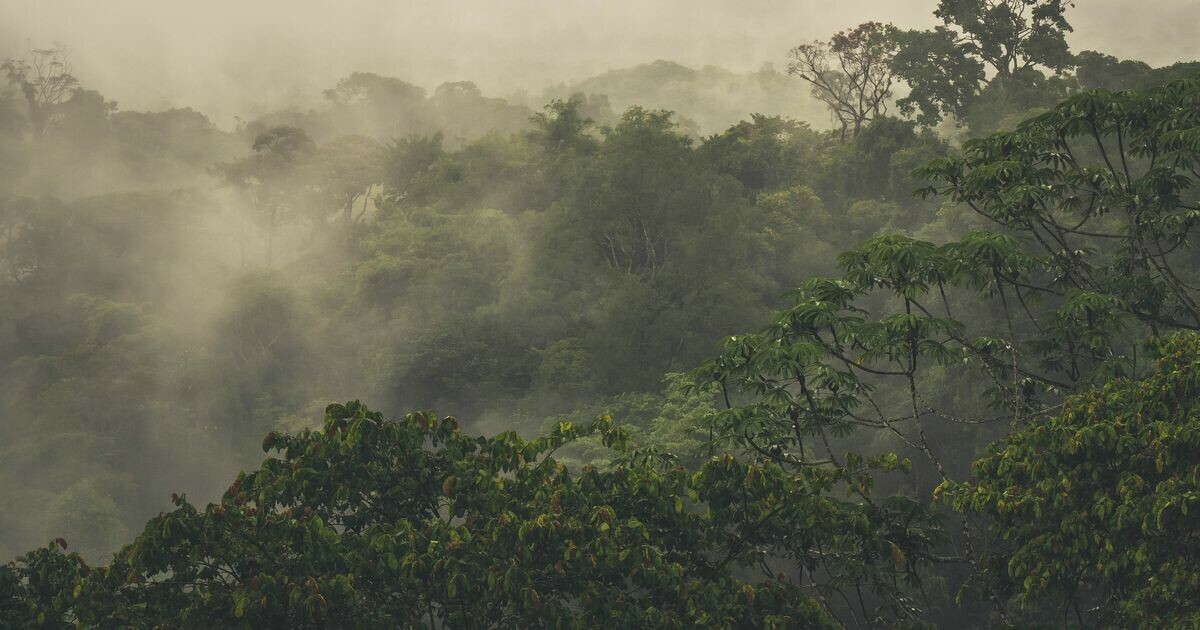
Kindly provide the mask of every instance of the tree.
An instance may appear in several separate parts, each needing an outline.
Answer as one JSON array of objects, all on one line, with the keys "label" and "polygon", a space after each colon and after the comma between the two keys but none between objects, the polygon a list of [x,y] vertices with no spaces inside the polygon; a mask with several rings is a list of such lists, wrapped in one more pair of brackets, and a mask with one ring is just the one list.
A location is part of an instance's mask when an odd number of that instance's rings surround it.
[{"label": "tree", "polygon": [[577,92],[565,100],[553,100],[544,107],[542,112],[535,113],[529,118],[534,127],[522,135],[538,152],[533,164],[535,171],[532,178],[536,183],[530,190],[530,203],[543,207],[564,196],[578,178],[578,173],[590,164],[600,145],[600,133],[593,118],[589,117],[585,112],[602,110],[602,114],[606,117],[613,117],[606,99],[588,98]]},{"label": "tree", "polygon": [[[234,162],[219,165],[218,170],[227,183],[246,195],[254,211],[254,217],[267,233],[266,262],[268,267],[272,266],[274,237],[278,226],[299,187],[294,180],[299,165],[317,148],[304,129],[286,126],[272,128],[258,135],[252,144],[253,154]],[[242,255],[244,264],[244,244]]]},{"label": "tree", "polygon": [[78,87],[78,80],[74,77],[65,49],[57,47],[49,49],[39,49],[31,51],[32,61],[9,59],[0,64],[0,68],[6,72],[9,83],[20,90],[25,100],[28,117],[34,137],[39,139],[56,121],[54,109],[72,96]]},{"label": "tree", "polygon": [[635,453],[611,470],[569,470],[551,456],[558,448],[591,433],[618,449],[626,436],[605,417],[581,428],[562,421],[547,435],[527,442],[510,432],[488,439],[462,435],[455,420],[416,413],[392,422],[356,403],[329,406],[323,430],[267,435],[263,449],[276,454],[251,473],[239,475],[219,503],[200,509],[176,496],[176,509],[151,520],[141,535],[103,567],[88,567],[75,555],[62,554],[63,540],[0,569],[0,622],[7,626],[77,622],[83,625],[311,627],[590,627],[608,622],[627,627],[747,626],[832,628],[837,626],[801,583],[761,562],[765,553],[821,548],[853,565],[872,557],[885,572],[907,564],[893,558],[920,551],[920,542],[903,538],[905,531],[875,530],[888,507],[839,501],[824,495],[837,483],[866,484],[863,471],[815,472],[797,480],[771,465],[715,456],[695,474]]},{"label": "tree", "polygon": [[1042,67],[1058,73],[1070,67],[1072,59],[1064,36],[1073,29],[1065,18],[1065,10],[1073,5],[1069,0],[940,0],[934,15],[942,19],[946,26],[955,28],[959,31],[961,51],[982,60],[1000,77],[1009,77],[1024,69]]},{"label": "tree", "polygon": [[892,94],[893,77],[892,58],[896,51],[896,43],[889,28],[877,22],[867,22],[853,29],[836,33],[828,42],[816,41],[791,49],[788,73],[811,83],[813,95],[827,106],[840,124],[843,137],[850,128],[856,136],[866,122],[885,113]]},{"label": "tree", "polygon": [[[343,136],[325,143],[304,159],[300,176],[314,195],[314,225],[324,225],[327,213],[332,209],[340,214],[342,222],[347,225],[361,219],[365,215],[372,191],[383,179],[384,148],[373,139],[361,136]],[[356,217],[354,211],[358,199],[362,199],[362,207]]]},{"label": "tree", "polygon": [[1121,380],[1067,399],[1058,413],[1047,421],[1025,425],[994,446],[973,467],[974,481],[946,484],[938,490],[955,509],[986,517],[998,544],[983,566],[982,585],[1018,598],[1024,606],[1047,613],[1054,608],[1083,627],[1175,627],[1193,625],[1200,619],[1200,542],[1196,538],[1195,510],[1200,509],[1200,487],[1196,475],[1200,438],[1200,336],[1190,333],[1173,336],[1156,349],[1160,357],[1153,371],[1141,380]]},{"label": "tree", "polygon": [[[793,294],[794,304],[759,333],[729,337],[722,353],[693,372],[700,383],[716,388],[729,407],[714,418],[716,433],[795,471],[839,463],[838,438],[863,430],[879,432],[878,443],[924,459],[911,476],[914,493],[963,479],[972,460],[968,445],[1012,427],[1034,426],[1054,416],[1064,396],[1118,378],[1145,373],[1146,355],[1138,350],[1144,337],[1200,328],[1193,254],[1188,250],[1198,215],[1192,168],[1200,154],[1192,123],[1200,101],[1200,81],[1190,79],[1142,93],[1090,92],[1076,96],[1012,132],[966,142],[960,156],[937,159],[914,175],[935,183],[924,192],[939,193],[974,210],[994,226],[941,245],[893,233],[875,236],[840,256],[841,277],[811,279]],[[978,552],[980,534],[964,516],[956,556],[981,571],[987,562]],[[1003,615],[1004,594],[985,590]]]},{"label": "tree", "polygon": [[154,182],[163,187],[174,187],[192,183],[213,164],[240,152],[244,147],[234,134],[219,129],[204,115],[191,109],[184,108],[155,112],[116,112],[109,117],[116,156],[112,159],[125,167],[131,177],[147,183]]},{"label": "tree", "polygon": [[576,94],[565,100],[555,100],[546,105],[543,112],[536,113],[531,118],[536,128],[526,133],[531,141],[540,146],[556,159],[561,154],[569,151],[579,154],[591,154],[597,147],[596,139],[587,133],[594,127],[595,122],[581,112],[588,102],[582,94]]},{"label": "tree", "polygon": [[1076,78],[1063,75],[1047,76],[1039,70],[1026,68],[1009,77],[994,77],[961,115],[961,119],[975,136],[1011,130],[1027,119],[1051,109],[1073,93],[1078,92]]},{"label": "tree", "polygon": [[415,135],[389,141],[385,148],[384,165],[385,183],[390,190],[391,195],[403,198],[419,190],[422,179],[430,173],[434,166],[445,154],[442,144],[443,136],[440,132],[427,137]]},{"label": "tree", "polygon": [[1099,90],[1076,95],[1045,114],[1024,122],[1015,132],[966,143],[962,157],[938,160],[918,171],[918,176],[940,183],[922,191],[950,196],[1001,227],[1028,234],[1049,271],[1044,284],[1024,290],[1079,303],[1100,299],[1111,303],[1112,312],[1130,316],[1158,334],[1172,329],[1200,327],[1200,307],[1194,286],[1194,266],[1188,249],[1200,210],[1193,189],[1198,174],[1192,169],[1200,150],[1191,120],[1200,101],[1200,80],[1188,79],[1143,92],[1115,93]]},{"label": "tree", "polygon": [[1185,79],[1196,74],[1200,69],[1200,62],[1180,62],[1169,66],[1154,68],[1147,63],[1135,60],[1120,60],[1113,56],[1090,50],[1081,52],[1075,56],[1076,76],[1082,88],[1087,89],[1103,88],[1111,91],[1134,90],[1142,90],[1161,85],[1174,80]]},{"label": "tree", "polygon": [[[9,89],[0,89],[0,189],[8,191],[16,191],[16,185],[30,165],[22,138],[24,134],[26,122],[20,110],[17,93]],[[10,202],[0,201],[0,206]]]},{"label": "tree", "polygon": [[806,124],[778,117],[752,114],[749,121],[743,120],[720,134],[708,137],[699,148],[699,153],[716,171],[734,176],[750,192],[777,188],[793,181],[807,162],[815,161],[816,150],[821,137]]},{"label": "tree", "polygon": [[1084,89],[1094,89],[1101,88],[1114,91],[1149,88],[1149,80],[1152,69],[1150,65],[1140,61],[1130,60],[1119,60],[1115,57],[1095,51],[1087,50],[1076,55],[1076,75]]},{"label": "tree", "polygon": [[432,113],[425,102],[425,90],[396,78],[382,76],[372,73],[356,72],[339,80],[335,87],[324,91],[324,97],[334,105],[335,123],[343,134],[365,135],[377,138],[400,137],[425,131],[431,121]]},{"label": "tree", "polygon": [[[239,423],[228,432],[235,438],[255,437],[273,424],[289,402],[301,399],[306,395],[301,389],[307,384],[305,377],[311,367],[314,342],[306,336],[302,327],[306,322],[301,304],[286,284],[270,272],[245,273],[225,288],[225,298],[211,325],[221,333],[210,345],[212,370],[219,385],[211,387],[231,399],[230,413],[238,413]],[[209,397],[220,400],[215,390]]]},{"label": "tree", "polygon": [[494,132],[508,132],[527,128],[531,112],[525,106],[511,105],[503,99],[485,97],[480,89],[471,81],[445,82],[437,87],[428,102],[437,120],[437,127],[444,132],[451,143],[461,144]]},{"label": "tree", "polygon": [[1065,17],[1065,10],[1072,5],[1068,0],[941,0],[934,14],[945,24],[930,31],[892,31],[899,49],[891,66],[896,75],[910,86],[910,93],[897,102],[902,112],[909,115],[919,112],[917,121],[931,126],[950,114],[962,119],[985,89],[997,84],[992,91],[1003,97],[1007,90],[1034,77],[1044,77],[1042,69],[1058,74],[1072,67],[1073,61],[1064,36],[1072,29]]},{"label": "tree", "polygon": [[652,111],[634,107],[626,112],[617,125],[607,130],[593,167],[582,174],[582,180],[571,193],[571,200],[598,252],[609,267],[627,274],[654,274],[671,256],[671,242],[688,222],[698,219],[702,210],[711,204],[709,191],[699,184],[690,139],[676,131],[670,112]]},{"label": "tree", "polygon": [[325,90],[323,95],[330,101],[340,106],[346,106],[367,103],[381,109],[391,106],[406,105],[423,100],[425,95],[425,90],[395,78],[384,77],[371,73],[356,72],[340,80],[334,88]]},{"label": "tree", "polygon": [[[918,129],[915,123],[888,116],[871,121],[853,140],[836,145],[828,150],[821,165],[824,170],[815,189],[824,202],[834,207],[851,205],[860,200],[891,203],[915,210],[923,202],[911,194],[915,183],[911,175],[912,170],[948,153],[948,144],[930,129]],[[838,231],[851,231],[868,227],[867,232],[856,238],[839,242],[839,248],[854,247],[866,236],[882,227],[886,221],[878,220],[867,226],[840,223],[832,228]],[[919,221],[923,218],[922,213],[914,212],[908,218]]]},{"label": "tree", "polygon": [[964,112],[977,94],[985,79],[985,65],[983,61],[965,53],[955,32],[941,26],[929,31],[895,31],[894,36],[898,43],[898,50],[892,61],[894,73],[909,86],[909,93],[897,101],[901,114],[914,117],[918,123],[928,126],[935,125],[945,117]]}]

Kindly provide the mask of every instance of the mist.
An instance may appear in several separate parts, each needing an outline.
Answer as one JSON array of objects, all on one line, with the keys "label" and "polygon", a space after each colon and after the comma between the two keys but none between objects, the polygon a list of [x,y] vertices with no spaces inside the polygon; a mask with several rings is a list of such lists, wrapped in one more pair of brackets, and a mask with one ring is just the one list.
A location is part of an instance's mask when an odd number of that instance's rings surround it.
[{"label": "mist", "polygon": [[[235,117],[249,118],[288,106],[307,107],[320,103],[320,91],[355,70],[395,76],[429,89],[445,81],[471,80],[491,95],[504,96],[523,90],[537,96],[544,87],[662,58],[694,67],[715,65],[738,71],[754,70],[767,61],[781,66],[788,48],[870,19],[909,28],[928,27],[936,22],[926,0],[855,0],[830,4],[819,0],[752,0],[746,3],[665,1],[652,3],[583,1],[441,2],[351,0],[343,3],[235,2],[224,0],[201,4],[117,0],[103,4],[61,0],[29,2],[0,2],[0,57],[18,57],[25,49],[61,42],[75,52],[72,59],[79,75],[126,110],[157,110],[186,105],[203,112],[224,127],[232,126]],[[1197,57],[1200,45],[1190,36],[1200,24],[1189,0],[1155,0],[1135,5],[1119,0],[1088,0],[1071,11],[1076,31],[1067,38],[1075,50],[1095,49],[1160,65]]]},{"label": "mist", "polygon": [[[930,497],[973,475],[987,454],[1099,386],[1152,377],[1159,339],[1189,329],[1200,267],[1184,219],[1161,252],[1162,276],[1121,259],[1119,211],[1043,226],[979,210],[998,199],[972,196],[955,173],[989,172],[991,156],[972,147],[1034,137],[1070,174],[1062,188],[1122,170],[1125,184],[1156,164],[1124,130],[1170,108],[1096,127],[1093,146],[1045,132],[1082,93],[1119,108],[1188,94],[1200,66],[1200,10],[1195,1],[1029,0],[1052,15],[1041,34],[997,43],[1004,56],[975,45],[970,14],[935,17],[938,0],[554,1],[110,2],[0,0],[0,531],[0,557],[40,550],[0,569],[0,627],[17,618],[37,561],[128,568],[142,585],[194,569],[183,552],[171,569],[136,564],[229,515],[254,518],[256,482],[291,465],[312,507],[288,492],[260,513],[324,537],[359,535],[345,499],[338,486],[383,501],[372,458],[379,455],[434,511],[410,519],[436,529],[462,476],[497,482],[479,505],[529,499],[511,513],[560,515],[535,483],[523,499],[504,484],[560,470],[547,486],[601,474],[614,496],[578,499],[619,504],[671,540],[690,540],[670,524],[704,513],[706,550],[663,551],[688,574],[711,573],[718,593],[703,616],[764,622],[740,603],[762,588],[763,601],[838,627],[915,622],[954,628],[1045,621],[1059,602],[1017,609],[1015,592],[954,594],[987,568],[970,555],[996,532],[951,531],[959,509]],[[253,598],[195,613],[194,618],[319,628],[368,618],[362,609],[310,619],[256,591]],[[719,512],[723,494],[702,475],[785,480],[761,498],[763,515]],[[750,551],[780,496],[797,497],[829,523],[784,522]],[[624,471],[681,484],[663,514],[627,486]],[[869,347],[914,316],[933,322],[923,346],[911,327],[905,339]],[[794,531],[861,532],[796,551]],[[1078,617],[1121,626],[1100,604],[1098,585]],[[449,627],[465,611],[429,604],[428,625]],[[830,585],[830,602],[777,585],[788,581]],[[424,625],[402,607],[364,625]],[[963,258],[993,231],[997,263]],[[117,623],[78,600],[61,617]],[[880,538],[853,528],[892,517],[905,516]],[[1053,277],[1043,272],[1074,257],[1095,257]],[[1194,189],[1183,185],[1170,203],[1195,206]],[[1036,251],[1047,232],[1061,239],[1061,251]],[[378,568],[372,562],[337,576],[352,581]],[[576,591],[561,598],[572,615],[585,607]],[[645,604],[646,620],[679,602]],[[1031,189],[997,179],[984,190]],[[138,607],[168,619],[160,600]],[[664,592],[683,592],[666,570]],[[846,567],[836,558],[881,557]],[[831,476],[808,486],[809,471]]]}]

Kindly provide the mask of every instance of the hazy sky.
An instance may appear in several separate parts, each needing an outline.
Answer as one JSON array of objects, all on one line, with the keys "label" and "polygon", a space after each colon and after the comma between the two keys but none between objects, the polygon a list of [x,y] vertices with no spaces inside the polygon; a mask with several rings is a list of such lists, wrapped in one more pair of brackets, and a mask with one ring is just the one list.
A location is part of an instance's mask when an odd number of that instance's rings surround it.
[{"label": "hazy sky", "polygon": [[[756,68],[768,60],[781,67],[788,47],[867,20],[888,21],[909,27],[931,24],[933,0],[187,0],[0,0],[0,57],[19,56],[27,41],[38,47],[60,41],[70,49],[78,78],[128,109],[156,109],[185,104],[206,112],[222,123],[238,113],[251,115],[284,103],[312,104],[339,77],[359,69],[401,77],[430,89],[445,80],[474,80],[489,93],[506,94],[522,88],[538,95],[544,85],[661,58],[693,65],[718,64],[737,69]],[[1078,0],[1069,17],[1077,29],[1071,41],[1076,50],[1095,48],[1123,57],[1137,57],[1158,64],[1200,57],[1200,0]]]}]

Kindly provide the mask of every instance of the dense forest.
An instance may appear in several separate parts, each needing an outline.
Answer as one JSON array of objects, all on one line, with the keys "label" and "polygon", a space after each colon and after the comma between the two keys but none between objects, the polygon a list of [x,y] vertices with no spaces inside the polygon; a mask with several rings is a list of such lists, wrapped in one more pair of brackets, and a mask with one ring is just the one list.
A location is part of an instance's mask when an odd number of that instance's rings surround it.
[{"label": "dense forest", "polygon": [[1067,46],[1072,6],[1063,0],[939,0],[928,31],[870,21],[791,48],[753,73],[656,61],[501,99],[464,80],[427,89],[395,77],[356,71],[328,87],[318,108],[287,107],[221,128],[196,110],[125,111],[72,69],[73,48],[31,49],[0,67],[0,557],[0,627],[832,627],[1189,627],[1200,623],[1200,268],[1191,234],[1200,217],[1200,61],[1161,66]]}]

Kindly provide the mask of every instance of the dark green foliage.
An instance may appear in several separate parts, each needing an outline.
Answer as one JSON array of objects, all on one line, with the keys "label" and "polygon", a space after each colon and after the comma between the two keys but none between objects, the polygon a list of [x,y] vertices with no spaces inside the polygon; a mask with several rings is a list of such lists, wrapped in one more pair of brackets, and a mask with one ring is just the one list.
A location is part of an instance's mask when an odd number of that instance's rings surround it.
[{"label": "dark green foliage", "polygon": [[[1085,92],[1070,98],[1051,111],[1023,123],[1016,131],[966,143],[961,158],[938,160],[918,172],[920,177],[940,180],[945,184],[929,188],[960,202],[1003,227],[1028,234],[1047,272],[1045,288],[1030,289],[1084,307],[1082,295],[1112,300],[1108,307],[1127,312],[1154,330],[1200,326],[1200,314],[1190,282],[1195,273],[1187,247],[1197,218],[1193,167],[1200,148],[1195,139],[1200,82],[1192,78],[1140,93]],[[1095,334],[1103,334],[1100,320],[1087,319]]]},{"label": "dark green foliage", "polygon": [[64,554],[66,542],[60,538],[46,547],[32,551],[0,568],[0,621],[5,627],[20,628],[34,627],[67,628],[75,617],[74,610],[75,586],[79,580],[91,574],[91,570],[80,556],[74,553]]},{"label": "dark green foliage", "polygon": [[[1054,80],[1047,85],[1046,70],[1056,77],[1075,64],[1064,37],[1072,30],[1064,15],[1071,3],[1064,0],[941,0],[934,13],[945,24],[929,31],[892,31],[899,48],[891,63],[895,74],[911,87],[909,94],[898,101],[901,111],[925,125],[934,125],[949,114],[969,124],[974,135],[982,135],[996,130],[1003,115],[995,111],[998,107],[1007,113],[1022,113],[1033,107],[1048,106],[1065,94]],[[980,108],[993,111],[981,119]]]},{"label": "dark green foliage", "polygon": [[1074,91],[1074,80],[1063,76],[1048,76],[1037,70],[1028,68],[1017,71],[1011,76],[993,78],[960,114],[974,136],[983,136],[998,131],[1010,131],[1026,119],[1052,108]]},{"label": "dark green foliage", "polygon": [[[292,435],[269,433],[263,449],[277,454],[254,472],[238,476],[220,502],[199,510],[178,496],[175,510],[152,519],[135,542],[118,552],[109,566],[92,569],[54,547],[37,551],[0,570],[2,625],[187,627],[379,627],[450,625],[456,627],[594,627],[600,624],[664,627],[835,627],[818,605],[787,577],[769,572],[741,580],[731,572],[771,548],[873,541],[873,511],[819,497],[833,482],[859,479],[853,472],[808,475],[804,483],[782,475],[776,466],[742,464],[729,457],[714,459],[696,473],[636,462],[607,471],[569,471],[550,456],[559,446],[596,431],[607,445],[620,446],[623,433],[603,418],[582,429],[561,422],[550,435],[526,442],[510,432],[491,439],[465,437],[453,418],[437,419],[421,412],[391,422],[355,403],[329,406],[324,429]],[[883,565],[911,542],[882,540]],[[796,519],[814,524],[803,541],[788,535]]]},{"label": "dark green foliage", "polygon": [[1180,333],[1157,348],[1160,357],[1153,371],[1141,380],[1121,380],[1067,399],[1053,418],[1020,427],[973,465],[974,482],[946,484],[939,490],[955,509],[986,516],[991,530],[1002,542],[984,562],[983,586],[1017,598],[1024,607],[1060,609],[1064,617],[1085,627],[1182,627],[1196,624],[1200,608],[1200,548],[1197,544],[1195,519],[1200,493],[1197,473],[1200,431],[1200,336]]},{"label": "dark green foliage", "polygon": [[1067,68],[1072,61],[1064,36],[1072,30],[1065,17],[1065,10],[1073,5],[1067,0],[940,0],[934,15],[942,19],[945,24],[958,30],[962,39],[961,48],[963,52],[981,59],[1002,77],[1011,76],[1022,70],[1039,66],[1056,72]]},{"label": "dark green foliage", "polygon": [[534,114],[535,129],[529,133],[531,141],[544,148],[550,156],[560,156],[565,153],[588,154],[597,148],[597,140],[586,133],[596,122],[585,116],[583,110],[587,100],[579,93],[568,99],[552,101],[546,108],[545,112]]},{"label": "dark green foliage", "polygon": [[964,111],[976,94],[985,76],[985,64],[980,60],[964,53],[954,32],[940,25],[931,31],[909,31],[895,33],[900,47],[893,61],[895,71],[910,87],[909,93],[897,102],[903,114],[913,116],[922,125],[934,125],[945,117]]},{"label": "dark green foliage", "polygon": [[1076,74],[1081,86],[1086,89],[1095,89],[1100,88],[1112,91],[1143,90],[1162,85],[1178,79],[1185,79],[1196,74],[1200,69],[1200,62],[1179,62],[1166,67],[1155,68],[1144,62],[1133,60],[1119,60],[1115,57],[1095,51],[1084,51],[1076,55]]},{"label": "dark green foliage", "polygon": [[808,125],[785,119],[754,114],[749,121],[743,121],[723,132],[705,139],[698,152],[719,172],[732,175],[749,191],[774,190],[792,183],[818,158],[817,153],[822,140],[820,134],[811,129]]}]

